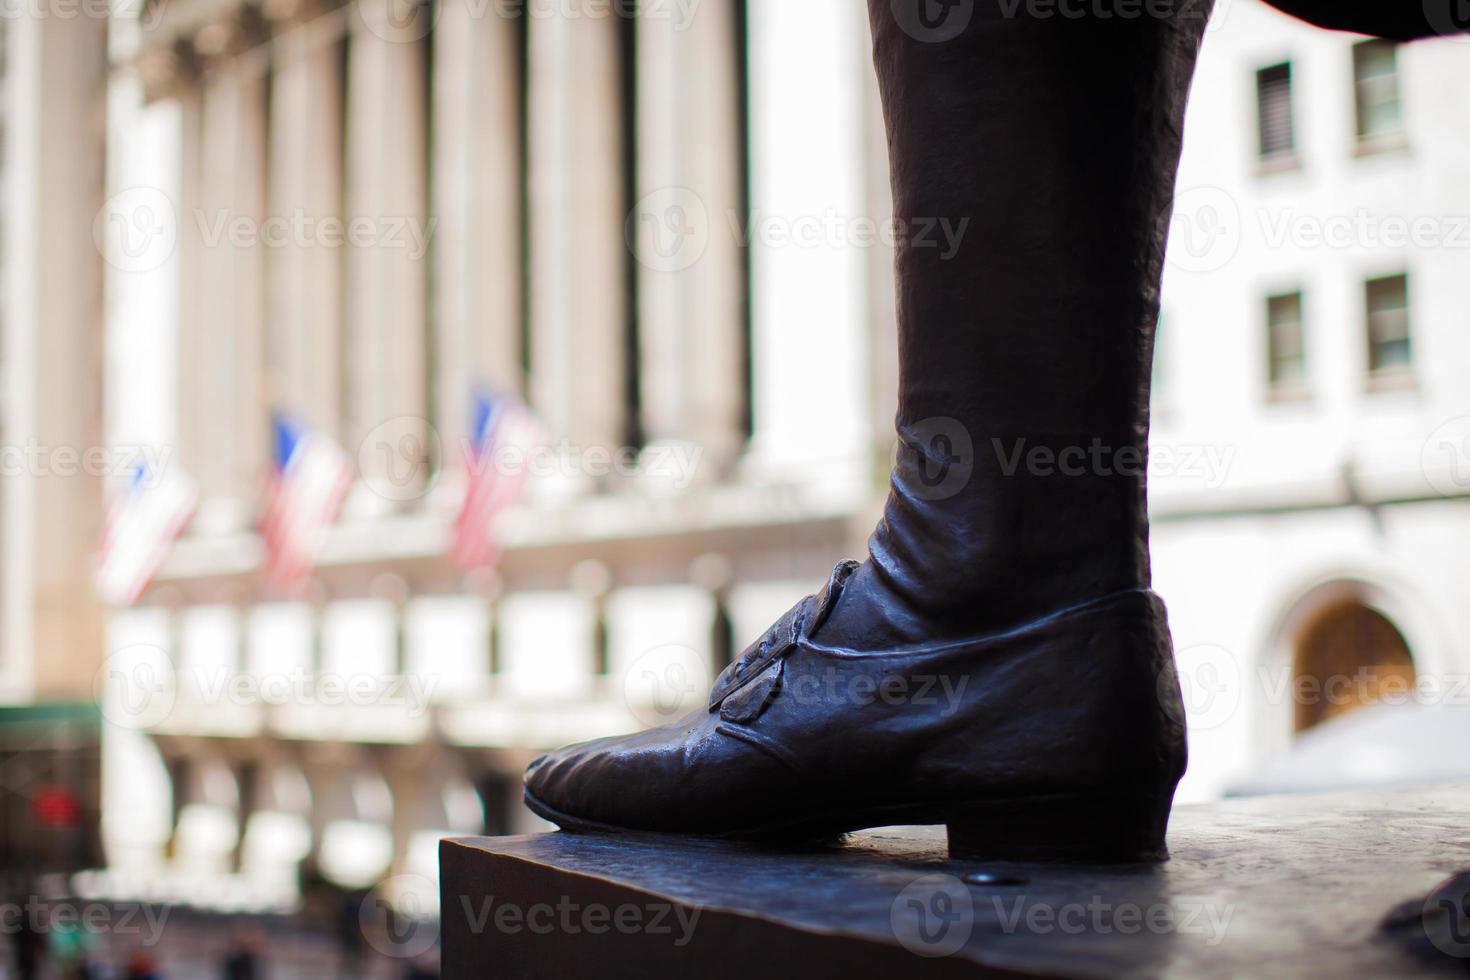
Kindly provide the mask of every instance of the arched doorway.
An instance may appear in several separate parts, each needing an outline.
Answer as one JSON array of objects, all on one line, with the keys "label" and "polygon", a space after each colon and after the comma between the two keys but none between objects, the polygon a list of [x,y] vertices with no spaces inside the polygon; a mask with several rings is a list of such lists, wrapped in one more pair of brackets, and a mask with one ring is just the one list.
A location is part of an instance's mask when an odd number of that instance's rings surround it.
[{"label": "arched doorway", "polygon": [[1390,695],[1401,697],[1412,691],[1416,676],[1413,658],[1401,632],[1385,615],[1359,601],[1350,599],[1332,604],[1318,613],[1302,630],[1295,647],[1293,662],[1295,693],[1294,731],[1299,732]]}]

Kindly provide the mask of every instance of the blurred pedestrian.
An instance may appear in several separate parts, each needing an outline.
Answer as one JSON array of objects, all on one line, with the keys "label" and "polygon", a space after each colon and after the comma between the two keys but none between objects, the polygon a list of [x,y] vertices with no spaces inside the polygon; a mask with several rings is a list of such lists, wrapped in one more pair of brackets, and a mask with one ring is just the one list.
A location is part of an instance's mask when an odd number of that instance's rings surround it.
[{"label": "blurred pedestrian", "polygon": [[18,980],[37,980],[46,951],[46,942],[44,933],[30,915],[24,912],[18,917],[14,940],[16,967]]},{"label": "blurred pedestrian", "polygon": [[96,936],[87,928],[67,917],[52,916],[47,934],[49,951],[57,976],[65,980],[92,980],[94,972],[91,960],[91,953],[97,943]]},{"label": "blurred pedestrian", "polygon": [[339,977],[356,979],[360,975],[365,952],[362,916],[364,904],[372,893],[368,890],[342,890],[338,896],[338,906],[337,931],[340,956]]},{"label": "blurred pedestrian", "polygon": [[126,976],[126,980],[163,980],[156,961],[151,953],[145,950],[139,949],[133,951],[129,958]]},{"label": "blurred pedestrian", "polygon": [[440,967],[437,954],[425,954],[412,960],[407,966],[403,975],[403,980],[440,980]]},{"label": "blurred pedestrian", "polygon": [[222,977],[226,980],[258,980],[262,975],[260,960],[260,952],[262,941],[259,929],[251,924],[243,923],[237,925],[233,931],[231,947],[222,963]]}]

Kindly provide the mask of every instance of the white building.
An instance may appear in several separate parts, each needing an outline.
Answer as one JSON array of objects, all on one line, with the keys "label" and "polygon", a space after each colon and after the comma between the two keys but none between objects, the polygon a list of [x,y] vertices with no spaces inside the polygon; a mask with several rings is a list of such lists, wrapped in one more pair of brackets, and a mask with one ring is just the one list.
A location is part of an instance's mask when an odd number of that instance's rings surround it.
[{"label": "white building", "polygon": [[[1415,672],[1427,701],[1466,704],[1470,671],[1470,550],[1462,546],[1470,525],[1470,390],[1462,379],[1470,357],[1470,205],[1462,191],[1470,168],[1470,49],[1463,39],[1441,39],[1399,47],[1308,27],[1252,1],[1219,7],[1194,82],[1166,281],[1154,403],[1152,511],[1155,582],[1170,608],[1192,718],[1192,763],[1180,799],[1208,798],[1285,746],[1295,728],[1358,701],[1363,686]],[[1311,680],[1291,695],[1298,674],[1325,682],[1320,694]],[[1361,665],[1376,665],[1377,680],[1356,678]]]},{"label": "white building", "polygon": [[[109,437],[117,444],[164,446],[205,491],[197,521],[141,605],[112,616],[107,652],[126,683],[108,696],[104,832],[118,887],[191,889],[181,874],[228,876],[244,903],[288,892],[301,861],[350,886],[396,871],[431,877],[438,833],[538,827],[518,801],[518,771],[543,747],[654,722],[703,690],[723,661],[863,544],[881,503],[892,445],[895,369],[885,158],[863,6],[842,0],[721,0],[646,5],[640,17],[609,16],[607,3],[398,5],[188,0],[119,15],[113,26],[108,213],[123,216],[108,251]],[[1470,668],[1470,623],[1456,621],[1470,563],[1454,542],[1464,477],[1433,435],[1470,408],[1455,375],[1470,353],[1455,323],[1470,283],[1448,231],[1470,145],[1470,49],[1450,41],[1354,54],[1354,38],[1311,31],[1246,0],[1222,6],[1196,82],[1176,232],[1205,235],[1174,254],[1167,283],[1155,437],[1156,583],[1170,604],[1194,714],[1195,760],[1184,795],[1207,798],[1288,738],[1296,707],[1260,696],[1256,668],[1283,665],[1334,602],[1359,601],[1392,620],[1421,674]],[[445,556],[462,476],[455,465],[475,381],[520,391],[581,456],[578,471],[544,481],[509,521],[498,574],[461,574]],[[307,591],[282,597],[263,586],[253,518],[267,466],[269,413],[294,410],[357,456],[362,475]],[[1379,219],[1435,217],[1443,239],[1412,249],[1353,237],[1342,247],[1297,242],[1298,228],[1365,208]],[[1257,72],[1289,61],[1293,138],[1267,161],[1258,153],[1257,90],[1281,142],[1281,72]],[[638,472],[609,472],[605,453],[640,448]],[[1370,362],[1366,302],[1371,287],[1379,342]],[[1267,359],[1267,309],[1275,310],[1276,360]],[[1355,90],[1373,102],[1357,138]]]}]

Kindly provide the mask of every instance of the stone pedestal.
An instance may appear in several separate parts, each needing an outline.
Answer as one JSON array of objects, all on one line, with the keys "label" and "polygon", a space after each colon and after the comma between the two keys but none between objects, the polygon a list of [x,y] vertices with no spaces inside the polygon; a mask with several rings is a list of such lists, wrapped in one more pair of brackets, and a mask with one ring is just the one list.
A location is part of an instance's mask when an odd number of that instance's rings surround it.
[{"label": "stone pedestal", "polygon": [[1273,977],[1434,976],[1458,964],[1453,938],[1470,913],[1462,903],[1458,921],[1422,926],[1419,917],[1434,889],[1470,863],[1464,814],[1470,805],[1470,787],[1241,800],[1176,810],[1171,832],[1172,861],[1160,868],[1088,868],[949,861],[941,828],[895,828],[860,833],[826,849],[787,849],[689,839],[549,835],[445,840],[441,847],[444,978],[697,976],[704,980],[782,976],[813,978],[1000,976],[1115,977]]}]

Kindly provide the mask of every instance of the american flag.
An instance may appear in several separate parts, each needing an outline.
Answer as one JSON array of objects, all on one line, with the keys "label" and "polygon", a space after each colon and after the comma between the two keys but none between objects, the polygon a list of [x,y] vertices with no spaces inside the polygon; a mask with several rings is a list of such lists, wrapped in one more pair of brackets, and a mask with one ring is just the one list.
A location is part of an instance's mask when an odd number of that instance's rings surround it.
[{"label": "american flag", "polygon": [[513,396],[477,390],[474,397],[472,426],[465,450],[468,484],[463,505],[455,524],[454,558],[466,569],[493,564],[497,557],[496,525],[499,514],[518,500],[526,483],[528,455],[544,441],[544,431],[536,418],[520,400]]},{"label": "american flag", "polygon": [[198,489],[191,479],[171,468],[155,474],[145,462],[138,462],[127,485],[111,502],[104,519],[95,578],[98,594],[105,602],[118,606],[130,606],[144,592],[167,557],[174,543],[192,518],[198,503]]},{"label": "american flag", "polygon": [[279,584],[291,583],[311,570],[326,529],[333,523],[351,486],[354,474],[351,459],[331,438],[279,414],[274,420],[274,458],[260,527],[267,551],[266,577]]}]

